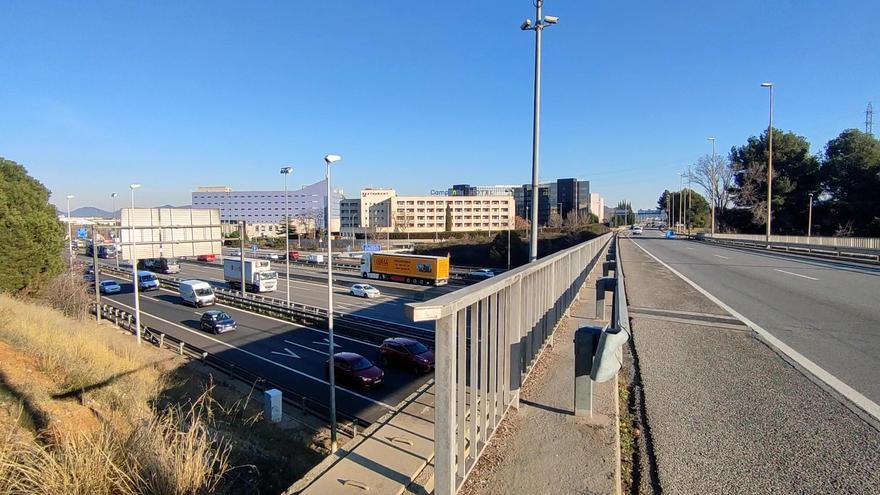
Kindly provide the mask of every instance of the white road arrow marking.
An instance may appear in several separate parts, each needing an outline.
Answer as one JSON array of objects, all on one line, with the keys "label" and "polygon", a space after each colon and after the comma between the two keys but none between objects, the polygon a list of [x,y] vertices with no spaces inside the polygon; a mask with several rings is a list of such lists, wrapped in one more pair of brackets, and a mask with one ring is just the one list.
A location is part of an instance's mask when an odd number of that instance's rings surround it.
[{"label": "white road arrow marking", "polygon": [[[311,342],[314,344],[323,345],[329,345],[329,338],[325,338],[321,340],[323,341],[315,341]],[[338,347],[342,347],[340,345],[334,342],[334,348]]]},{"label": "white road arrow marking", "polygon": [[288,348],[285,347],[283,350],[287,352],[282,352],[272,351],[271,350],[272,354],[283,355],[281,356],[291,357],[296,359],[300,359],[300,356],[295,353]]}]

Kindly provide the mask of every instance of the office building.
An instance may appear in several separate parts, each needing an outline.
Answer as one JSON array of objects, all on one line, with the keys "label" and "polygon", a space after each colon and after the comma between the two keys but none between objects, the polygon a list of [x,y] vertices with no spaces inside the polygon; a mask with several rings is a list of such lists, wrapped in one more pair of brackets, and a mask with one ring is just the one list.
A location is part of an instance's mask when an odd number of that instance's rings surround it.
[{"label": "office building", "polygon": [[[219,208],[221,213],[221,223],[233,224],[242,221],[254,226],[258,235],[273,236],[275,229],[268,226],[283,225],[285,217],[285,191],[236,191],[227,186],[198,187],[192,194],[192,204],[194,208]],[[299,188],[287,191],[287,202],[290,219],[294,228],[299,225],[303,228],[324,227],[325,223],[326,205],[326,181],[322,181]],[[334,190],[331,199],[331,230],[337,232],[340,227],[340,203],[343,198],[343,190]],[[265,227],[257,228],[258,224]]]}]

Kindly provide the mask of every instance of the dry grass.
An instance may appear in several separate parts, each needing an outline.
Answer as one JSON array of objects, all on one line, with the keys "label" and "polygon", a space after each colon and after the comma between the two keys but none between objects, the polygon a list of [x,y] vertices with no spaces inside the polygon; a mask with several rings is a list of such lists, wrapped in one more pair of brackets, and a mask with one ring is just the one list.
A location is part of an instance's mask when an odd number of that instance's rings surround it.
[{"label": "dry grass", "polygon": [[84,320],[88,315],[89,304],[94,301],[94,294],[83,281],[85,267],[76,267],[72,270],[68,270],[50,281],[41,291],[40,296],[41,300],[69,317]]},{"label": "dry grass", "polygon": [[91,322],[68,318],[56,311],[0,295],[0,386],[5,414],[0,414],[0,494],[188,494],[217,492],[230,466],[228,462],[231,444],[213,434],[212,423],[217,415],[208,391],[194,400],[155,410],[152,406],[165,388],[172,358],[148,347],[137,347],[129,338]]}]

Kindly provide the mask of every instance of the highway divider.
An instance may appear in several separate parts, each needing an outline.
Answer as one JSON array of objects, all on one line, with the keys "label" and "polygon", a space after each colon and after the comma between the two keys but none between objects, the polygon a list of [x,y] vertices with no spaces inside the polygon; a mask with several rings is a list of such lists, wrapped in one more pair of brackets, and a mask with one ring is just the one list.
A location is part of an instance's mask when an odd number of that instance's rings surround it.
[{"label": "highway divider", "polygon": [[[310,415],[324,421],[329,422],[329,408],[322,404],[279,383],[252,372],[214,354],[146,325],[141,325],[142,340],[163,349],[171,350],[181,355],[200,362],[225,374],[229,377],[248,384],[261,392],[271,389],[276,389],[282,391],[282,400],[288,405],[301,411],[303,415]],[[134,315],[110,304],[101,304],[101,319],[113,323],[118,327],[136,334]],[[372,424],[363,419],[337,411],[338,426],[344,435],[354,438],[360,428],[364,428]],[[91,302],[89,310],[91,314],[96,314],[96,304]],[[302,424],[314,430],[313,426],[302,421]]]}]

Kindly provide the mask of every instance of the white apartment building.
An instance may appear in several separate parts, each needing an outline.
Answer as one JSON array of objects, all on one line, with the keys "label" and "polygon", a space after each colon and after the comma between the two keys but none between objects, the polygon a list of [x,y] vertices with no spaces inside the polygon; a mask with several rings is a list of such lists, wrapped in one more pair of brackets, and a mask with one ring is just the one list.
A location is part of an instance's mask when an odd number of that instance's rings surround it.
[{"label": "white apartment building", "polygon": [[604,213],[605,211],[605,202],[604,197],[597,193],[590,193],[590,211],[595,214],[598,218],[598,222],[605,222],[605,217]]},{"label": "white apartment building", "polygon": [[[344,211],[349,213],[343,215],[342,231],[356,231],[429,233],[446,231],[447,208],[451,216],[451,231],[487,231],[504,230],[514,228],[515,220],[515,205],[513,195],[495,196],[397,196],[393,189],[366,189],[361,191],[360,206],[349,200],[344,201]],[[356,226],[353,213],[359,208],[361,222]]]}]

